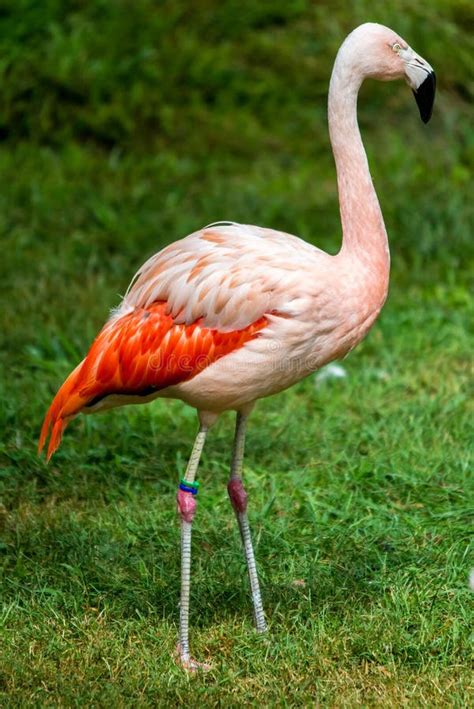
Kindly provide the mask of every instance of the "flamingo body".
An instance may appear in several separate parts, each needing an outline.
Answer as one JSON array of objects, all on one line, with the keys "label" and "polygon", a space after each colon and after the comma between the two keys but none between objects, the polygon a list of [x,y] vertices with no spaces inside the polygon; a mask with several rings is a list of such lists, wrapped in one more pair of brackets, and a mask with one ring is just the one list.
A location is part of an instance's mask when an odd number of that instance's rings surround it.
[{"label": "flamingo body", "polygon": [[[57,450],[66,423],[80,412],[89,413],[127,404],[144,403],[160,396],[180,399],[202,411],[216,413],[231,409],[238,410],[265,396],[281,391],[329,361],[345,354],[361,340],[375,319],[385,299],[388,276],[361,266],[356,271],[343,254],[331,256],[296,237],[273,230],[238,224],[218,224],[206,228],[170,245],[155,255],[140,269],[122,302],[97,337],[84,360],[71,374],[60,389],[46,416],[40,440],[41,449],[51,428],[48,458]],[[302,281],[302,270],[308,276]]]}]

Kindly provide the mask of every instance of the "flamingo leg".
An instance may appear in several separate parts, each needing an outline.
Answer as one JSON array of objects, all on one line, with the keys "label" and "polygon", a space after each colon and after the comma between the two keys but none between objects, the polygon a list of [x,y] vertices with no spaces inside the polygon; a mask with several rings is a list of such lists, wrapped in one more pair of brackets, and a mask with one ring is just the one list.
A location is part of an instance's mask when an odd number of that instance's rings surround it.
[{"label": "flamingo leg", "polygon": [[237,416],[230,478],[228,484],[228,493],[238,522],[246,560],[250,584],[253,606],[255,623],[257,632],[263,632],[267,630],[260,589],[247,511],[247,495],[242,480],[242,469],[244,450],[246,425],[247,417],[238,412]]},{"label": "flamingo leg", "polygon": [[179,636],[178,653],[181,664],[188,670],[209,669],[209,666],[197,662],[191,658],[189,647],[189,618],[190,596],[191,554],[192,523],[196,508],[195,495],[183,489],[188,482],[192,488],[194,483],[208,428],[202,425],[196,437],[191,455],[184,475],[177,496],[177,508],[181,518],[181,584],[180,607]]}]

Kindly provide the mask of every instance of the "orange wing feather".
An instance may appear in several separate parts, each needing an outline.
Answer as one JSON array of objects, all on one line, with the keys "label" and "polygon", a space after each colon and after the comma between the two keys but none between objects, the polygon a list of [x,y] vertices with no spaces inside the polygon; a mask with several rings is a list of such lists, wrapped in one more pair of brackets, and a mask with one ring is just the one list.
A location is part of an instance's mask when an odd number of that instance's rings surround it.
[{"label": "orange wing feather", "polygon": [[189,325],[178,323],[167,312],[167,303],[157,302],[145,308],[139,308],[106,324],[92,345],[86,357],[69,376],[58,391],[45,417],[40,436],[38,450],[42,450],[51,430],[47,454],[48,461],[59,446],[63,432],[69,420],[87,407],[92,406],[110,394],[136,395],[147,395],[192,378],[208,366],[223,356],[241,347],[255,336],[267,323],[267,319],[262,317],[244,329],[224,333],[217,330],[203,327],[200,319]]}]

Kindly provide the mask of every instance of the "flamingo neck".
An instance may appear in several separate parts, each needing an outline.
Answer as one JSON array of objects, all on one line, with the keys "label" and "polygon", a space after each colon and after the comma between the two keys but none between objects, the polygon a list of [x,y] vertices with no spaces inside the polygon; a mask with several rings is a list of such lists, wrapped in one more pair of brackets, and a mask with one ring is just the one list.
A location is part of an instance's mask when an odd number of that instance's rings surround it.
[{"label": "flamingo neck", "polygon": [[349,48],[343,45],[337,56],[330,82],[328,106],[328,115],[330,138],[336,165],[339,198],[343,237],[340,255],[345,255],[366,265],[377,274],[379,278],[388,281],[390,258],[386,231],[380,207],[371,177],[368,164],[357,121],[357,96],[364,77],[353,69]]}]

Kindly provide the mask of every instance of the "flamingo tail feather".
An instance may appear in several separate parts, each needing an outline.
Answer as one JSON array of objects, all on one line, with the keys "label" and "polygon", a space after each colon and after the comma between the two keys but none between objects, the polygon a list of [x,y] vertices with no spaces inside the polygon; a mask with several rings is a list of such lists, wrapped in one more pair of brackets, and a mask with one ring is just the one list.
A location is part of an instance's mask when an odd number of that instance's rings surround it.
[{"label": "flamingo tail feather", "polygon": [[38,446],[38,454],[41,453],[49,436],[49,441],[46,456],[47,462],[58,448],[61,442],[62,434],[68,423],[83,407],[85,402],[84,398],[80,396],[78,384],[80,379],[79,375],[82,364],[82,362],[67,378],[55,396],[45,416],[40,435]]}]

